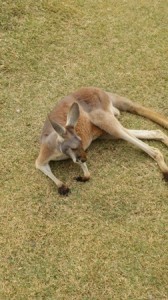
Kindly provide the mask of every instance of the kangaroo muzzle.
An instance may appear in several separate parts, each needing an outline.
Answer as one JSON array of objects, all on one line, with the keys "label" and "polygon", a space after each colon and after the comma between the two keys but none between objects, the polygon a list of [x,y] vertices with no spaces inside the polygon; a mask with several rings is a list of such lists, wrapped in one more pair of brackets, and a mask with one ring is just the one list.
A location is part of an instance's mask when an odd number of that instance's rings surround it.
[{"label": "kangaroo muzzle", "polygon": [[78,162],[82,162],[83,163],[87,161],[87,158],[86,153],[81,147],[81,149],[77,151],[76,156],[76,161]]}]

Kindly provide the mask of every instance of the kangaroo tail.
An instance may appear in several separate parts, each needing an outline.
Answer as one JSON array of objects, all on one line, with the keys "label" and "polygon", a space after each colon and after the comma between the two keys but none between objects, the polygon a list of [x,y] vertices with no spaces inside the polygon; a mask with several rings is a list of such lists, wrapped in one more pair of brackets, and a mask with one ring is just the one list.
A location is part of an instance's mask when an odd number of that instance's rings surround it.
[{"label": "kangaroo tail", "polygon": [[148,108],[142,106],[138,104],[133,102],[130,100],[126,98],[122,97],[109,93],[107,94],[109,95],[111,102],[112,100],[113,105],[121,111],[125,111],[129,112],[133,114],[139,115],[151,120],[165,128],[168,129],[168,118],[159,113],[156,112]]}]

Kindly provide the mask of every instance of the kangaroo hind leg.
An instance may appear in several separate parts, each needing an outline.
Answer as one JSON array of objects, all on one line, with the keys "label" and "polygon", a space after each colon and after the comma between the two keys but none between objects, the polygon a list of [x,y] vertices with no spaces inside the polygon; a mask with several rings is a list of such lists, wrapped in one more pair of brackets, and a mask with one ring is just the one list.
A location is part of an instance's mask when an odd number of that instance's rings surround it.
[{"label": "kangaroo hind leg", "polygon": [[101,110],[97,110],[92,113],[90,117],[92,122],[97,126],[99,127],[109,134],[117,138],[125,140],[132,144],[136,146],[145,152],[156,161],[162,172],[164,176],[165,180],[168,180],[168,167],[165,162],[162,154],[158,149],[151,147],[147,144],[137,138],[128,130],[122,126],[118,120],[111,113],[105,112]]},{"label": "kangaroo hind leg", "polygon": [[164,134],[161,130],[128,130],[127,128],[128,133],[129,133],[139,139],[156,140],[163,142],[167,147],[168,145],[168,136]]}]

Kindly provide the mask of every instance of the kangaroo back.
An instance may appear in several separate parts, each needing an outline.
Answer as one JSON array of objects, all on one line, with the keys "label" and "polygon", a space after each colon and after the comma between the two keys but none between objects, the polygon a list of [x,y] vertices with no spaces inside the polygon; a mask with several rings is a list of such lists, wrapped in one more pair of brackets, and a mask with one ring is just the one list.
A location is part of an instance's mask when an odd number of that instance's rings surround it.
[{"label": "kangaroo back", "polygon": [[126,111],[131,113],[134,114],[142,116],[151,120],[165,128],[168,129],[168,118],[159,113],[155,112],[152,110],[136,103],[124,97],[121,97],[115,94],[108,93],[109,96],[114,106],[120,110],[121,111]]}]

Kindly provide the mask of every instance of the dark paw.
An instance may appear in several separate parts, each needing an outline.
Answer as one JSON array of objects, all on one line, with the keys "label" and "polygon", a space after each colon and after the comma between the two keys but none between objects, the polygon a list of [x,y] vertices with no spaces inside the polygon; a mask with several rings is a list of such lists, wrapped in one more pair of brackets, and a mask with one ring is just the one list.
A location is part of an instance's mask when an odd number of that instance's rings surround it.
[{"label": "dark paw", "polygon": [[67,186],[63,185],[62,186],[58,188],[58,193],[61,195],[68,196],[68,195],[70,192],[70,190]]},{"label": "dark paw", "polygon": [[89,180],[89,177],[81,176],[79,176],[75,178],[76,181],[81,182],[85,182]]},{"label": "dark paw", "polygon": [[163,179],[168,182],[168,172],[164,172],[166,173],[163,173]]}]

